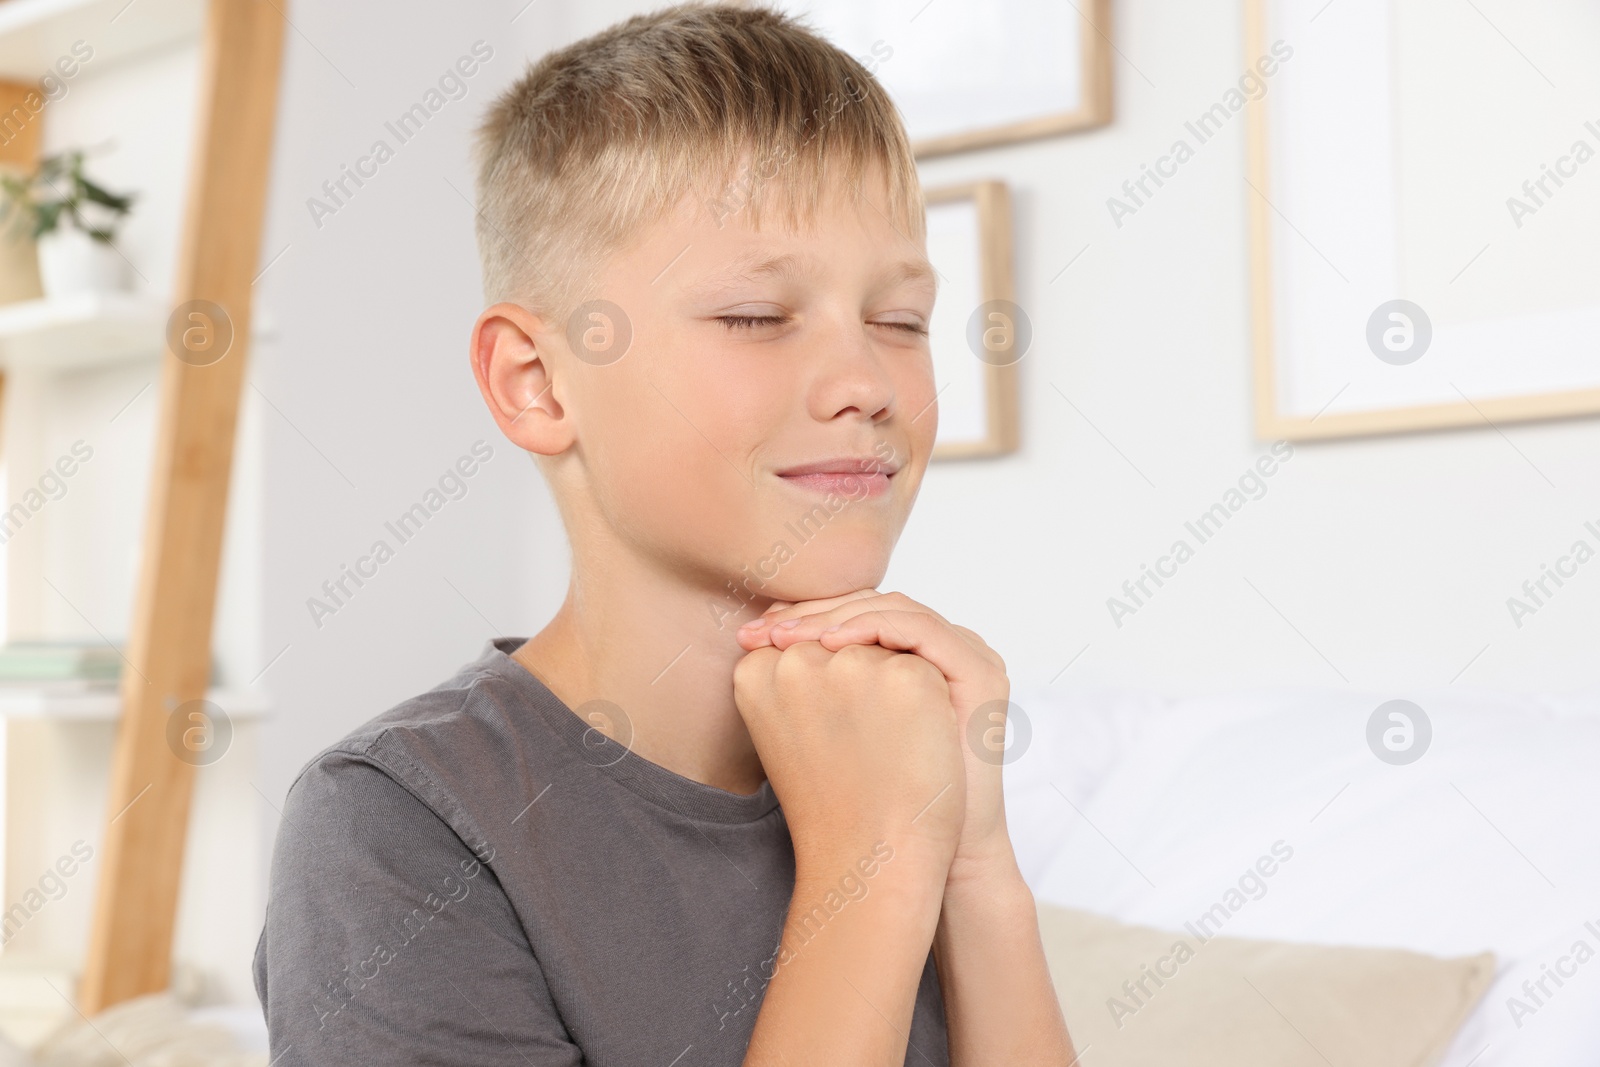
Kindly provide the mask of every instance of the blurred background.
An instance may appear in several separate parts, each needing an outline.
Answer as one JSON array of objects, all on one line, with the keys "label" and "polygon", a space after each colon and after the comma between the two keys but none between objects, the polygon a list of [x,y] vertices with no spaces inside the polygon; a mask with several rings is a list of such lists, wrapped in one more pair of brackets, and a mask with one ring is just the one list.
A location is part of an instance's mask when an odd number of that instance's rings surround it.
[{"label": "blurred background", "polygon": [[[934,464],[886,582],[984,634],[1040,709],[1132,693],[1163,708],[1231,693],[1342,693],[1352,708],[1430,692],[1469,692],[1531,716],[1559,705],[1577,722],[1600,700],[1600,563],[1574,562],[1535,602],[1525,590],[1583,541],[1600,547],[1600,419],[1500,419],[1438,430],[1285,440],[1258,421],[1257,282],[1251,263],[1252,211],[1262,210],[1277,240],[1340,263],[1338,210],[1313,225],[1252,184],[1247,118],[1239,113],[1200,144],[1186,129],[1252,67],[1241,3],[1112,0],[1102,28],[1112,90],[1109,120],[1077,131],[931,156],[920,161],[925,187],[1000,179],[1010,192],[1015,300],[1031,320],[1032,343],[1015,368],[1017,449],[1004,455]],[[498,436],[467,369],[467,334],[481,306],[469,142],[484,106],[540,54],[656,5],[618,0],[355,4],[279,0],[287,31],[214,629],[213,700],[230,722],[227,752],[198,768],[173,953],[175,982],[195,1005],[256,1007],[250,971],[281,798],[306,760],[360,723],[446,677],[494,636],[533,634],[560,604],[568,572],[563,530],[533,463]],[[8,0],[0,6],[0,76],[26,84],[56,72],[35,123],[39,158],[58,158],[63,183],[79,150],[88,206],[117,227],[102,283],[67,280],[54,297],[23,282],[0,313],[5,506],[44,493],[3,544],[6,642],[78,642],[78,651],[39,667],[14,650],[4,713],[4,899],[22,902],[78,840],[99,854],[118,704],[93,678],[116,674],[134,606],[160,396],[160,351],[144,342],[167,320],[190,169],[204,7],[197,0]],[[1503,89],[1515,125],[1539,130],[1537,152],[1465,117],[1443,140],[1509,175],[1492,198],[1452,208],[1437,285],[1512,275],[1532,294],[1595,287],[1600,165],[1576,166],[1522,227],[1506,202],[1584,139],[1600,147],[1595,68],[1574,63],[1570,42],[1600,43],[1593,4],[1440,3],[1428,10],[1456,31],[1429,68]],[[90,860],[12,928],[0,958],[0,1030],[27,1044],[68,1019],[87,944],[97,864]],[[1484,850],[1515,840],[1566,894],[1600,893],[1591,868],[1563,873],[1522,836],[1566,821],[1570,848],[1594,850],[1595,798],[1552,793],[1520,824],[1487,811]],[[328,588],[480,441],[493,455],[374,576],[335,599]],[[1267,454],[1278,472],[1167,581],[1134,600],[1126,590]],[[1374,8],[1358,0],[1319,1],[1283,9],[1277,38],[1307,42]],[[402,139],[392,127],[466,57],[474,71]],[[1138,204],[1125,189],[1185,137],[1199,149]],[[1406,187],[1410,204],[1449,199],[1449,171]],[[1517,856],[1487,851],[1451,869],[1458,882]],[[359,184],[342,178],[382,140],[394,148]],[[1061,841],[1038,831],[1040,885]],[[39,477],[76,454],[59,490]],[[1592,973],[1572,1009],[1600,1003]],[[1589,347],[1590,388],[1600,387],[1600,357]],[[1044,819],[1066,833],[1074,808]],[[1516,908],[1544,908],[1530,889]]]}]

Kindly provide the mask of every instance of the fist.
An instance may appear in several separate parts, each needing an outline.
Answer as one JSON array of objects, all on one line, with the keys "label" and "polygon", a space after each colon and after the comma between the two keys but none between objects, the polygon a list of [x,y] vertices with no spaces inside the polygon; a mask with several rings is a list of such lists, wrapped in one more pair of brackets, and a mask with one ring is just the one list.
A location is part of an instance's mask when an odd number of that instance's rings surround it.
[{"label": "fist", "polygon": [[898,849],[903,843],[949,860],[963,824],[965,788],[963,756],[945,675],[922,657],[862,643],[830,651],[814,640],[784,648],[764,647],[750,652],[736,665],[734,699],[788,820],[798,864],[849,862],[866,843],[882,838]]}]

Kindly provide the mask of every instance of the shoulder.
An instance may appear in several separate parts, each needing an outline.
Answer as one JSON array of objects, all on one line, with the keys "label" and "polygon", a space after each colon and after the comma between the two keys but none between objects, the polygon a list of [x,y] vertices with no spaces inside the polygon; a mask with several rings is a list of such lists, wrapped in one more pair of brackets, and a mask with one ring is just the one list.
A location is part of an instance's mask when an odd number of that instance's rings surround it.
[{"label": "shoulder", "polygon": [[303,778],[326,764],[338,765],[353,759],[381,766],[383,754],[410,746],[441,748],[466,742],[474,732],[471,720],[482,717],[485,703],[502,703],[509,696],[503,675],[491,666],[487,649],[484,655],[458,669],[451,677],[384,710],[316,754],[303,766],[291,789]]},{"label": "shoulder", "polygon": [[379,853],[394,845],[399,837],[424,837],[469,850],[441,814],[405,782],[377,761],[337,744],[323,751],[302,770],[285,796],[279,833],[279,850],[297,843],[313,851],[333,849],[341,856],[370,852]]},{"label": "shoulder", "polygon": [[486,826],[500,821],[501,807],[514,801],[532,779],[564,754],[552,750],[552,738],[530,705],[546,695],[532,676],[517,678],[510,672],[522,670],[503,653],[516,645],[512,638],[492,642],[484,654],[432,688],[404,700],[371,719],[310,758],[290,785],[284,811],[286,819],[339,819],[358,807],[373,811],[422,805],[460,837],[471,852],[481,851]]},{"label": "shoulder", "polygon": [[475,852],[431,807],[375,764],[335,748],[309,766],[289,794],[274,851],[265,919],[252,966],[255,983],[267,1020],[273,1056],[284,1063],[407,1064],[411,1063],[504,1063],[503,1046],[508,1037],[523,1046],[562,1050],[552,1063],[578,1063],[517,913],[500,883],[491,851]]},{"label": "shoulder", "polygon": [[363,758],[335,749],[325,753],[304,771],[285,799],[272,858],[269,911],[281,905],[284,913],[300,908],[323,917],[337,916],[358,926],[387,920],[395,902],[427,903],[452,892],[456,883],[492,869],[493,849],[463,837],[441,814],[383,768]]}]

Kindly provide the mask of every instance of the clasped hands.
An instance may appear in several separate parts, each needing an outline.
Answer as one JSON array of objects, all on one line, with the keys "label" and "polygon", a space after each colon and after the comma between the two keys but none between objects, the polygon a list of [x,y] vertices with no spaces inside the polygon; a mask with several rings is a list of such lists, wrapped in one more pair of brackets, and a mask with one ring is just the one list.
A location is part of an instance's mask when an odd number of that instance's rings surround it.
[{"label": "clasped hands", "polygon": [[902,594],[866,590],[838,597],[795,603],[777,602],[737,632],[746,653],[735,671],[735,700],[790,824],[798,864],[822,863],[847,850],[844,841],[872,834],[888,835],[944,862],[949,884],[1006,875],[1016,870],[1004,816],[999,755],[990,745],[1003,729],[1010,686],[1003,660],[977,635]]}]

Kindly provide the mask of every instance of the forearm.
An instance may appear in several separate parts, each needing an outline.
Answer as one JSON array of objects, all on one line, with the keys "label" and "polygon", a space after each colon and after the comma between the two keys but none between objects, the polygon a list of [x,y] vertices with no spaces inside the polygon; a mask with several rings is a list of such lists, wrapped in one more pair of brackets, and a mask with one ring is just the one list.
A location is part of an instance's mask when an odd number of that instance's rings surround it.
[{"label": "forearm", "polygon": [[1034,900],[1008,847],[979,870],[952,870],[933,944],[946,1013],[952,1067],[986,1067],[990,1065],[1044,1065],[1066,1067],[1075,1057],[1044,955]]},{"label": "forearm", "polygon": [[853,899],[840,893],[841,876],[855,869],[856,855],[800,864],[774,975],[767,987],[744,1062],[747,1067],[781,1064],[845,1063],[871,1066],[904,1064],[916,995],[938,919],[948,857],[928,856],[903,845],[871,878],[860,880],[866,892]]}]

